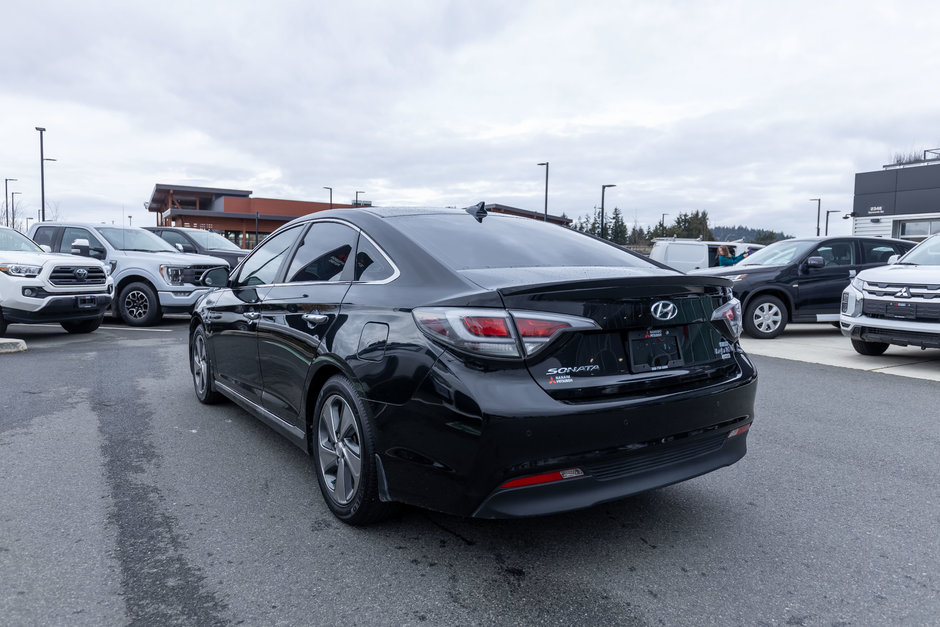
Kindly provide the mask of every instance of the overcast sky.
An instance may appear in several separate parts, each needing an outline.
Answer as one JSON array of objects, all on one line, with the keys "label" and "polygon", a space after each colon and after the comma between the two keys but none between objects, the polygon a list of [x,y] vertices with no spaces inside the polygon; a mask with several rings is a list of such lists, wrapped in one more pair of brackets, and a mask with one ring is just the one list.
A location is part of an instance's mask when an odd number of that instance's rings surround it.
[{"label": "overcast sky", "polygon": [[15,178],[16,204],[34,216],[40,207],[39,134],[34,127],[44,126],[46,165],[46,212],[68,220],[121,222],[122,210],[137,225],[156,223],[143,207],[157,183],[246,189],[256,196],[328,202],[330,185],[336,202],[349,202],[358,190],[376,205],[471,205],[481,200],[543,211],[545,170],[536,163],[550,161],[549,212],[576,217],[600,206],[601,184],[617,184],[606,194],[606,208],[620,207],[627,222],[647,226],[692,210],[707,210],[712,225],[741,225],[815,235],[817,196],[832,214],[830,232],[849,233],[841,214],[851,210],[855,173],[879,169],[897,154],[940,147],[940,1],[761,2],[745,1],[408,1],[42,2],[14,0],[3,5],[0,47],[0,178]]}]

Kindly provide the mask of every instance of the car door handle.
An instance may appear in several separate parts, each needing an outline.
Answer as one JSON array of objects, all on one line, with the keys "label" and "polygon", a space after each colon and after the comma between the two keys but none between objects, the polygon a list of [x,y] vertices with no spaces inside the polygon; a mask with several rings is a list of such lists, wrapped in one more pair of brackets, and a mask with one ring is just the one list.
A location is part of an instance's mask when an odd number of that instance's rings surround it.
[{"label": "car door handle", "polygon": [[329,319],[327,315],[319,314],[312,314],[308,313],[303,315],[302,318],[303,320],[312,325],[316,325],[324,323]]},{"label": "car door handle", "polygon": [[249,320],[253,321],[259,319],[261,314],[257,312],[251,311],[243,313],[243,317],[244,317]]}]

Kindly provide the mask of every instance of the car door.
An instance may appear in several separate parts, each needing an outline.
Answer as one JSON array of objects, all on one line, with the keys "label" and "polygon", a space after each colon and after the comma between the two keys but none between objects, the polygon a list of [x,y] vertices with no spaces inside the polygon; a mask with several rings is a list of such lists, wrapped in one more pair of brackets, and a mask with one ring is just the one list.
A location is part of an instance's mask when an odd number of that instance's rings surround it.
[{"label": "car door", "polygon": [[[833,321],[838,319],[840,301],[842,292],[848,285],[857,270],[859,256],[854,239],[840,238],[823,241],[807,255],[802,260],[798,268],[796,295],[796,310],[794,318],[810,317],[820,321]],[[822,257],[823,267],[809,267],[808,260],[813,257]]]},{"label": "car door", "polygon": [[272,287],[302,230],[301,225],[283,231],[269,238],[254,250],[231,281],[229,287],[212,293],[207,298],[204,321],[213,362],[214,373],[219,382],[243,398],[259,406],[262,402],[262,381],[258,349],[258,322],[261,316],[261,302],[263,297]]},{"label": "car door", "polygon": [[358,230],[343,222],[322,220],[312,222],[297,244],[282,279],[267,292],[261,302],[261,315],[258,325],[259,355],[264,386],[263,407],[281,420],[299,429],[304,427],[303,405],[307,378],[314,360],[320,355],[331,351],[331,336],[342,322],[342,302],[352,279],[352,264],[347,263],[355,248]]}]

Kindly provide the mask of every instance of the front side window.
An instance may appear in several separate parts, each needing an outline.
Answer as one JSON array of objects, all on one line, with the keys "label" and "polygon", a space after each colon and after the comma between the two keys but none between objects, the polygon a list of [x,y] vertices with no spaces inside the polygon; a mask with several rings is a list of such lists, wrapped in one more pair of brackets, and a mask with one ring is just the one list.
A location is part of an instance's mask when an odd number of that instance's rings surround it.
[{"label": "front side window", "polygon": [[826,267],[855,265],[855,250],[854,243],[849,240],[834,240],[821,245],[809,256],[819,256],[823,258]]},{"label": "front side window", "polygon": [[96,258],[103,259],[106,254],[106,250],[100,241],[96,238],[86,228],[72,227],[66,227],[64,230],[62,240],[59,247],[59,252],[67,253],[71,253],[75,241],[82,239],[87,240],[89,247],[89,253]]},{"label": "front side window", "polygon": [[301,226],[294,226],[269,237],[260,245],[244,261],[235,284],[239,286],[248,286],[268,284],[273,283],[282,264],[301,230]]},{"label": "front side window", "polygon": [[163,231],[159,233],[162,238],[178,250],[182,252],[196,252],[195,248],[190,241],[188,241],[186,237],[178,233],[171,231]]},{"label": "front side window", "polygon": [[315,222],[304,236],[290,265],[286,278],[287,282],[309,282],[340,281],[343,277],[343,270],[356,242],[358,232],[346,225],[330,222]]},{"label": "front side window", "polygon": [[39,227],[36,231],[34,238],[33,238],[36,243],[40,245],[46,245],[52,248],[53,237],[55,232],[54,227]]}]

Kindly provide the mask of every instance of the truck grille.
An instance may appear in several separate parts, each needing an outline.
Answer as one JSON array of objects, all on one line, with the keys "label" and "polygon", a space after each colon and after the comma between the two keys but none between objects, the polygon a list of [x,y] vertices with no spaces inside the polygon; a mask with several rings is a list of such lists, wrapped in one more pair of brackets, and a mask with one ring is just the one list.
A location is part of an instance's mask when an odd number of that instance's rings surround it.
[{"label": "truck grille", "polygon": [[940,320],[940,302],[934,303],[927,303],[907,300],[898,302],[903,303],[909,306],[903,315],[888,315],[889,306],[896,301],[875,301],[867,299],[864,302],[863,313],[868,316],[876,318],[897,318],[913,320],[933,321]]},{"label": "truck grille", "polygon": [[186,268],[183,273],[183,282],[196,285],[203,285],[200,279],[207,270],[224,266],[220,265],[209,265],[191,266]]},{"label": "truck grille", "polygon": [[50,282],[55,285],[69,286],[82,285],[101,285],[105,284],[107,279],[105,271],[102,268],[93,266],[58,266],[53,269],[50,278]]}]

